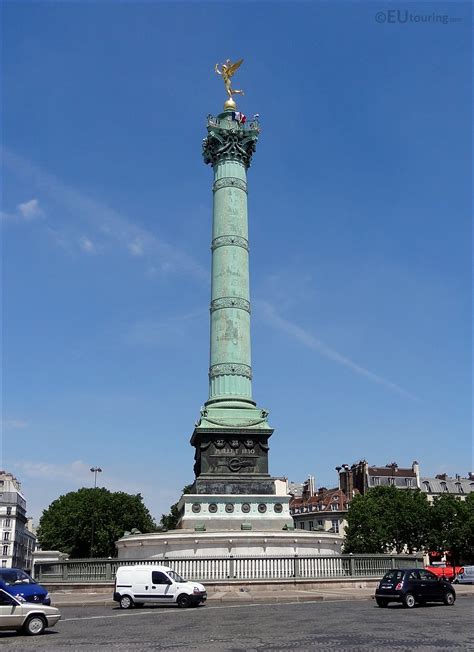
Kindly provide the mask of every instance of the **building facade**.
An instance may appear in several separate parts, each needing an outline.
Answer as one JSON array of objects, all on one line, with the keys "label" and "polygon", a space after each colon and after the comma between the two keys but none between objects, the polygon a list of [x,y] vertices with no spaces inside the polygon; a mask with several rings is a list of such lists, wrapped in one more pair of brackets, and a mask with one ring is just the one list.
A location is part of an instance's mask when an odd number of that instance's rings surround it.
[{"label": "building facade", "polygon": [[457,496],[461,500],[465,500],[467,496],[474,491],[474,472],[469,472],[467,477],[462,477],[458,474],[453,478],[444,473],[436,475],[434,478],[428,477],[420,477],[420,485],[421,491],[427,495],[427,499],[431,504],[438,496],[449,494]]},{"label": "building facade", "polygon": [[302,530],[329,532],[337,534],[343,534],[347,524],[346,518],[348,503],[345,493],[339,488],[328,489],[324,487],[316,489],[314,477],[310,476],[302,485],[290,484],[290,491],[292,495],[290,502],[290,512],[295,524],[295,529]]},{"label": "building facade", "polygon": [[399,489],[420,489],[420,475],[418,462],[414,461],[410,467],[406,468],[400,468],[396,462],[390,463],[383,467],[374,466],[370,466],[365,459],[353,464],[350,468],[347,464],[336,467],[339,477],[339,487],[345,494],[349,500],[358,493],[364,495],[368,490],[378,486],[394,486]]},{"label": "building facade", "polygon": [[34,532],[28,526],[28,520],[26,514],[26,500],[21,490],[21,484],[11,473],[0,471],[0,561],[1,567],[16,567],[31,571],[33,555],[36,544],[36,538]]}]

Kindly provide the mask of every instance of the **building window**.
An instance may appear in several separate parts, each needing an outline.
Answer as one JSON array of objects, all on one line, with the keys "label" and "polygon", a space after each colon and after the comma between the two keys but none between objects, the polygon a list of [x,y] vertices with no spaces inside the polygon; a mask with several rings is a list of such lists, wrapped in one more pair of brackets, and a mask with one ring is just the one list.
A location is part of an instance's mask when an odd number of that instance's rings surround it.
[{"label": "building window", "polygon": [[5,519],[4,523],[4,527],[11,527],[11,520],[12,519],[8,518],[6,519]]},{"label": "building window", "polygon": [[379,485],[380,483],[380,477],[373,477],[372,481],[373,485]]},{"label": "building window", "polygon": [[456,483],[456,488],[457,486],[458,493],[464,493],[463,487],[462,487],[461,483]]},{"label": "building window", "polygon": [[2,568],[6,568],[7,564],[7,560],[2,560]]},{"label": "building window", "polygon": [[3,555],[6,556],[8,555],[8,545],[4,545],[3,548]]},{"label": "building window", "polygon": [[331,510],[333,511],[337,511],[339,507],[339,505],[337,504],[332,504],[331,506]]},{"label": "building window", "polygon": [[334,494],[332,498],[333,501],[337,501],[338,499],[338,495],[336,494]]},{"label": "building window", "polygon": [[332,520],[332,528],[334,531],[334,533],[339,533],[339,522],[337,519],[333,519],[335,520]]},{"label": "building window", "polygon": [[318,526],[323,526],[323,520],[318,520]]},{"label": "building window", "polygon": [[303,530],[305,529],[305,525],[304,522],[300,522],[300,529],[304,529]]},{"label": "building window", "polygon": [[9,541],[10,537],[10,533],[8,532],[4,532],[4,538],[3,536],[4,541]]},{"label": "building window", "polygon": [[411,478],[405,478],[405,482],[407,487],[412,487],[413,485],[413,479]]},{"label": "building window", "polygon": [[395,478],[391,477],[389,477],[388,480],[388,484],[390,485],[394,485],[395,483]]},{"label": "building window", "polygon": [[441,485],[441,490],[444,492],[448,492],[448,488],[446,482],[442,482],[440,483]]},{"label": "building window", "polygon": [[10,516],[12,511],[12,508],[11,507],[7,507],[7,516]]},{"label": "building window", "polygon": [[314,523],[313,521],[309,521],[309,530],[314,530]]},{"label": "building window", "polygon": [[428,481],[424,481],[423,484],[424,487],[427,492],[431,493],[431,489],[430,484]]}]

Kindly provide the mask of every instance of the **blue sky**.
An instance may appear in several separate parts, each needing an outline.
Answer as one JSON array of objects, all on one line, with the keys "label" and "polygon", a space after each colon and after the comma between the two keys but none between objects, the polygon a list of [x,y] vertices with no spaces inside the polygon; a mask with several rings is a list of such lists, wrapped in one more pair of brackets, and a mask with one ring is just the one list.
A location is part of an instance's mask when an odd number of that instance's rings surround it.
[{"label": "blue sky", "polygon": [[[253,395],[260,406],[269,409],[272,427],[270,471],[295,481],[314,473],[318,485],[337,485],[335,466],[365,458],[372,464],[420,462],[422,475],[471,471],[471,103],[471,20],[469,3],[228,3],[101,2],[2,3],[3,303],[3,467],[19,476],[35,521],[57,495],[94,483],[89,466],[101,465],[100,485],[141,494],[157,520],[192,479],[193,451],[188,439],[207,395],[212,170],[202,163],[201,148],[207,113],[219,113],[225,98],[222,82],[212,71],[216,61],[246,59],[235,79],[246,92],[238,107],[248,115],[261,114],[262,132],[248,177],[251,260]],[[391,14],[394,22],[376,22],[376,12],[408,8],[414,16],[448,16],[448,22],[403,21],[404,14]]]}]

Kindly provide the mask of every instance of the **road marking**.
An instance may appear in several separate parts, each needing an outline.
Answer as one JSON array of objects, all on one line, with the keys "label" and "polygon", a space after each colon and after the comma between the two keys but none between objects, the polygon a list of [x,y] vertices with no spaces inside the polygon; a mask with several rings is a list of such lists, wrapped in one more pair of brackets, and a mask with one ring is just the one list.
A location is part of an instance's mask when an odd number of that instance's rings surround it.
[{"label": "road marking", "polygon": [[[336,599],[334,600],[313,600],[282,602],[237,604],[219,605],[210,606],[206,604],[205,611],[223,609],[232,609],[250,607],[269,607],[294,605],[313,604],[325,604],[341,602],[356,601],[362,601],[359,599],[354,600],[346,599]],[[166,609],[156,609],[147,611],[143,611],[132,613],[120,613],[111,615],[64,618],[59,621],[60,623],[84,620],[103,619],[149,615],[156,613],[196,613],[196,610],[183,610],[164,608]]]}]

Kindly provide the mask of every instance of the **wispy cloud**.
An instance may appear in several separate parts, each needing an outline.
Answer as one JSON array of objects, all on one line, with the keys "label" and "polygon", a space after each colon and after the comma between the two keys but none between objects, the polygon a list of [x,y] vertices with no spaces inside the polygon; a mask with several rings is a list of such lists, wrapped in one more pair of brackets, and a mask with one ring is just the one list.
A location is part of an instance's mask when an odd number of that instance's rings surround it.
[{"label": "wispy cloud", "polygon": [[43,218],[45,214],[44,211],[40,206],[38,199],[34,198],[17,205],[15,212],[0,211],[0,219],[3,221],[9,221],[18,223],[21,222],[30,222],[39,218]]},{"label": "wispy cloud", "polygon": [[[74,221],[90,224],[90,229],[97,229],[97,237],[93,241],[102,238],[119,245],[132,256],[146,256],[149,263],[153,264],[155,270],[164,273],[183,273],[202,281],[207,281],[209,272],[192,257],[177,247],[160,238],[154,233],[138,226],[124,214],[64,183],[55,176],[17,155],[6,148],[2,148],[3,160],[5,166],[24,179],[57,203],[68,213],[75,217],[67,223],[67,228]],[[86,253],[92,252],[83,248]],[[92,241],[92,237],[87,238]]]},{"label": "wispy cloud", "polygon": [[21,429],[29,427],[29,423],[23,420],[13,419],[4,419],[6,420],[2,420],[1,425],[3,429]]},{"label": "wispy cloud", "polygon": [[128,249],[131,254],[138,257],[143,256],[144,252],[144,243],[141,241],[136,239],[128,244]]},{"label": "wispy cloud", "polygon": [[16,463],[16,467],[21,470],[23,475],[27,477],[39,480],[45,480],[52,481],[60,479],[62,480],[67,479],[74,483],[90,483],[91,472],[88,465],[79,460],[70,463],[60,464],[55,464],[44,462],[38,462],[24,461]]},{"label": "wispy cloud", "polygon": [[[91,465],[79,460],[61,463],[52,463],[39,460],[23,460],[14,462],[9,461],[6,467],[20,479],[27,501],[27,512],[37,524],[42,512],[50,503],[61,495],[72,491],[76,491],[82,487],[92,487],[94,483],[94,474],[90,471]],[[166,488],[157,488],[156,483],[146,482],[136,468],[128,471],[125,477],[122,469],[103,467],[103,471],[97,477],[97,486],[104,487],[111,491],[121,491],[132,494],[142,493],[145,505],[150,509],[153,516],[159,520],[161,514],[168,511],[171,504],[175,502],[180,493],[177,487],[173,492],[173,487],[167,484]]]},{"label": "wispy cloud", "polygon": [[40,207],[38,200],[35,198],[28,201],[21,203],[17,205],[17,209],[20,214],[26,221],[30,221],[41,217],[44,215],[44,211]]},{"label": "wispy cloud", "polygon": [[203,308],[189,313],[176,315],[162,320],[144,320],[133,323],[125,337],[128,342],[144,346],[158,346],[163,345],[168,347],[174,342],[181,342],[183,338],[190,328],[194,327],[196,320],[200,320],[207,325],[206,311]]},{"label": "wispy cloud", "polygon": [[289,335],[306,347],[314,351],[364,377],[375,383],[385,386],[412,400],[418,401],[418,398],[390,380],[384,378],[362,366],[330,347],[311,333],[294,323],[280,316],[272,305],[265,301],[255,301],[264,319],[273,327]]},{"label": "wispy cloud", "polygon": [[88,238],[84,236],[83,236],[79,238],[79,246],[81,250],[87,253],[93,254],[97,252],[97,249],[95,244]]}]

